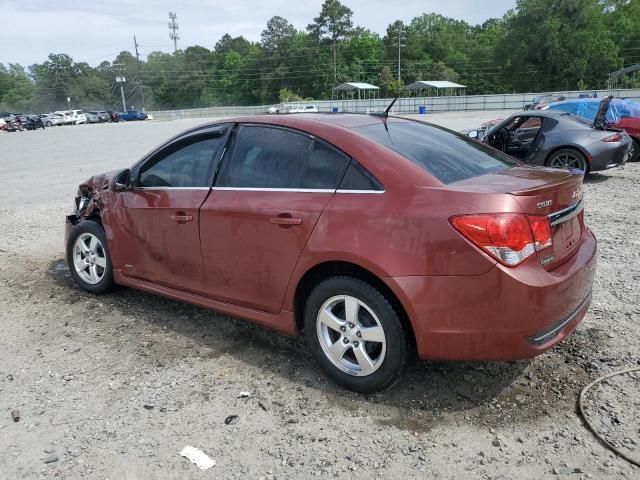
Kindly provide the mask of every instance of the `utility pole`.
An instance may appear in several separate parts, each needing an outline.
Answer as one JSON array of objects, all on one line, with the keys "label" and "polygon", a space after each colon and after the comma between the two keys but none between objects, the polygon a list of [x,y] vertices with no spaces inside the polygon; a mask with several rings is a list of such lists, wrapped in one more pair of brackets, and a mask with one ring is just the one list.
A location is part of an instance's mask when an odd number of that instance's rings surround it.
[{"label": "utility pole", "polygon": [[127,111],[126,106],[124,90],[123,86],[126,80],[124,76],[119,76],[117,78],[116,76],[116,81],[120,86],[121,96],[123,108],[122,112],[126,112]]},{"label": "utility pole", "polygon": [[403,30],[402,23],[398,22],[397,37],[398,59],[398,81],[402,80],[401,79],[401,48],[405,46],[407,46],[401,43],[403,39]]},{"label": "utility pole", "polygon": [[174,52],[178,51],[177,50],[177,40],[180,39],[180,35],[176,31],[180,28],[176,22],[177,16],[174,12],[169,12],[170,21],[168,24],[169,28],[171,31],[169,35],[170,39],[174,40]]},{"label": "utility pole", "polygon": [[123,112],[127,112],[126,106],[124,90],[123,84],[127,81],[124,75],[126,65],[122,63],[118,64],[115,63],[111,65],[116,71],[119,70],[124,74],[122,76],[116,76],[115,79],[116,83],[118,83],[120,87],[121,96],[123,108]]},{"label": "utility pole", "polygon": [[141,74],[140,62],[138,49],[139,45],[137,42],[135,34],[134,35],[134,44],[136,56],[137,63],[137,67],[138,81],[141,91],[141,96],[142,110],[144,113],[145,109],[144,92],[144,87],[142,79]]}]

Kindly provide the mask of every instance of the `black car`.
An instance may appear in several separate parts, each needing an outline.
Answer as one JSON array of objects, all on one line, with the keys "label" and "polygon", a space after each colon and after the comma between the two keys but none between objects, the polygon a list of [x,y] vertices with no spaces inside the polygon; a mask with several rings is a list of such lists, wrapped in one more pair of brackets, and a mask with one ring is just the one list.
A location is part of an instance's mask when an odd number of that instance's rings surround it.
[{"label": "black car", "polygon": [[108,114],[112,122],[119,122],[120,120],[120,116],[118,112],[114,111],[107,111],[106,113]]}]

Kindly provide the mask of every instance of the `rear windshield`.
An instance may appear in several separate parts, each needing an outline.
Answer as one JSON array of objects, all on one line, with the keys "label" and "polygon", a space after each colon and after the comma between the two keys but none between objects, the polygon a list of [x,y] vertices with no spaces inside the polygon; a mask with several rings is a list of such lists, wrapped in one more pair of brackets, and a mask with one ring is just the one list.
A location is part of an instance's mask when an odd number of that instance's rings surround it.
[{"label": "rear windshield", "polygon": [[438,127],[417,122],[405,121],[391,121],[387,123],[388,132],[383,123],[354,128],[353,130],[370,138],[402,155],[428,172],[444,184],[455,182],[503,170],[517,165],[517,162],[468,137]]}]

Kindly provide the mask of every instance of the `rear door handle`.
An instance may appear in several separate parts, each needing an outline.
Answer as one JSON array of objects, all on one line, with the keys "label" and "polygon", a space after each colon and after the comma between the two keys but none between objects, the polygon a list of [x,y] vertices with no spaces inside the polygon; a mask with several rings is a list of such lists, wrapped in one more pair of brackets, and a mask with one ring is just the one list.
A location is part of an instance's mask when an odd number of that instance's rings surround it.
[{"label": "rear door handle", "polygon": [[187,215],[182,212],[178,212],[178,214],[172,215],[171,215],[170,219],[179,223],[185,223],[193,221],[193,216],[191,215]]},{"label": "rear door handle", "polygon": [[300,218],[293,218],[290,216],[277,216],[279,217],[272,218],[270,219],[270,223],[282,226],[291,226],[298,225],[302,224],[302,219]]}]

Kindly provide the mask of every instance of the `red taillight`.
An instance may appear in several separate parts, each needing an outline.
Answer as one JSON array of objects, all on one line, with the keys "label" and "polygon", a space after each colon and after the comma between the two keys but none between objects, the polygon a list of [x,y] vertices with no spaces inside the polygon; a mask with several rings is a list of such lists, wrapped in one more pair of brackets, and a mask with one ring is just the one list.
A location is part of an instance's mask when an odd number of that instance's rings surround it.
[{"label": "red taillight", "polygon": [[488,214],[468,215],[452,217],[451,221],[454,227],[464,236],[491,256],[505,265],[511,267],[520,264],[536,252],[552,245],[552,236],[550,224],[546,216],[507,213],[503,214]]},{"label": "red taillight", "polygon": [[546,216],[532,215],[527,216],[535,243],[536,250],[540,250],[552,246],[552,236],[551,227],[548,219]]},{"label": "red taillight", "polygon": [[601,140],[604,142],[611,143],[615,143],[620,142],[624,139],[620,133],[615,133],[615,134],[608,136]]}]

